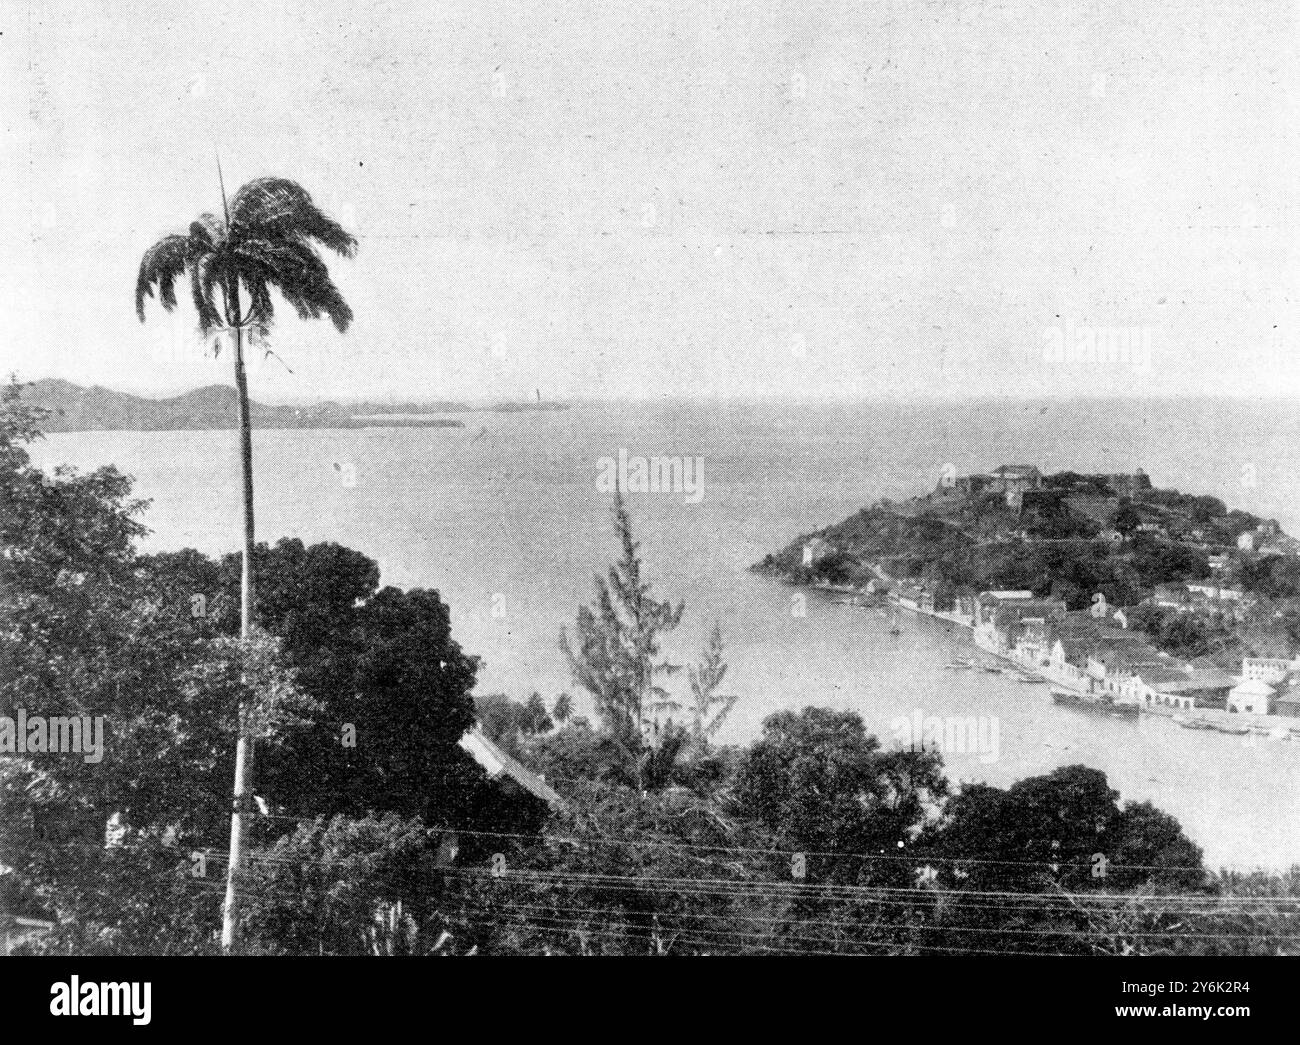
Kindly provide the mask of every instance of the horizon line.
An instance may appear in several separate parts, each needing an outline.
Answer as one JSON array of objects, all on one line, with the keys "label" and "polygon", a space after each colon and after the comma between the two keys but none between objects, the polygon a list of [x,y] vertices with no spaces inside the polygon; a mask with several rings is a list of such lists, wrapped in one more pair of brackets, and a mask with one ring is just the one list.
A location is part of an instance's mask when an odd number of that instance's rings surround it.
[{"label": "horizon line", "polygon": [[[982,392],[968,395],[907,392],[896,394],[819,396],[814,394],[730,395],[716,393],[600,396],[585,395],[540,399],[542,405],[597,406],[629,404],[719,402],[742,405],[782,404],[828,406],[925,404],[930,405],[986,401],[1006,403],[1169,400],[1251,400],[1263,402],[1300,402],[1300,393],[1285,391],[1276,392],[1146,390],[1080,394],[1048,391],[1026,392]],[[467,396],[450,393],[408,393],[361,393],[345,397],[324,394],[287,398],[281,396],[262,398],[250,394],[251,401],[270,406],[304,406],[330,402],[343,406],[366,403],[420,405],[442,403],[470,405],[533,404],[540,402],[530,396]],[[44,381],[61,381],[89,391],[95,389],[155,401],[173,399],[210,388],[233,389],[233,385],[215,382],[176,389],[129,390],[96,383],[84,384],[56,374],[24,379],[12,374],[8,376],[26,387]]]}]

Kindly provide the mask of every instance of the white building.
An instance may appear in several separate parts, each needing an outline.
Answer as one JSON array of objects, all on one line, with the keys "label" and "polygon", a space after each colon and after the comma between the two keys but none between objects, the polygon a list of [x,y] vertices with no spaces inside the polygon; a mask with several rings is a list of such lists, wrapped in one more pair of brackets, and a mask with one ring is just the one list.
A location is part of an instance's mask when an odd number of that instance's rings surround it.
[{"label": "white building", "polygon": [[1259,679],[1246,679],[1229,692],[1227,703],[1227,710],[1233,712],[1259,714],[1269,714],[1269,703],[1275,692],[1273,687]]},{"label": "white building", "polygon": [[1300,670],[1300,659],[1289,660],[1282,658],[1244,658],[1242,662],[1242,675],[1245,680],[1257,680],[1270,684],[1279,683],[1291,670]]},{"label": "white building", "polygon": [[832,553],[834,549],[828,542],[821,538],[815,537],[803,545],[803,566],[813,566]]}]

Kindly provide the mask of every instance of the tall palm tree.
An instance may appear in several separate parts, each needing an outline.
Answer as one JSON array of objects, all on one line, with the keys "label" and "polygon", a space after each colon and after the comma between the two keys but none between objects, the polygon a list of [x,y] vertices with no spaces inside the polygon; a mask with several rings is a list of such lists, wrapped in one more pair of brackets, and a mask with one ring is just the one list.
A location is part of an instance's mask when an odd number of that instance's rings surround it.
[{"label": "tall palm tree", "polygon": [[[165,311],[176,307],[175,282],[188,273],[192,299],[203,335],[223,329],[231,332],[242,467],[243,546],[241,578],[241,637],[246,643],[251,634],[254,599],[252,556],[254,541],[251,428],[244,356],[244,331],[257,341],[266,339],[275,312],[270,290],[276,289],[304,320],[328,316],[340,333],[347,330],[353,313],[334,283],[313,241],[347,258],[354,255],[357,240],[316,206],[307,191],[291,180],[266,176],[246,183],[227,201],[222,179],[223,220],[205,212],[189,226],[188,234],[166,235],[143,254],[135,294],[137,317],[144,322],[144,298],[153,297],[155,285]],[[236,760],[233,811],[222,942],[228,952],[233,945],[237,921],[235,877],[243,859],[244,815],[250,795],[252,747],[241,708]]]}]

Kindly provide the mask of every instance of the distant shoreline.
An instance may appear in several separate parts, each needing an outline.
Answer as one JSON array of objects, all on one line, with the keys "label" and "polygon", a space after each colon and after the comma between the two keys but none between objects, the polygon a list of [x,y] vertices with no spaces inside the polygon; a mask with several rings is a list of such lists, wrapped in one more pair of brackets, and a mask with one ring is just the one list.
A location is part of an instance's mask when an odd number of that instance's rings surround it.
[{"label": "distant shoreline", "polygon": [[[40,424],[44,432],[215,430],[230,430],[237,427],[238,409],[234,389],[224,385],[210,385],[167,399],[150,399],[97,386],[86,388],[63,380],[45,379],[28,384],[22,396],[29,403],[48,412]],[[567,404],[540,401],[534,402],[503,402],[488,406],[473,407],[459,402],[356,403],[349,405],[328,401],[300,407],[249,402],[250,420],[252,429],[355,429],[385,427],[462,428],[465,422],[444,415],[483,412],[506,413],[567,410]]]}]

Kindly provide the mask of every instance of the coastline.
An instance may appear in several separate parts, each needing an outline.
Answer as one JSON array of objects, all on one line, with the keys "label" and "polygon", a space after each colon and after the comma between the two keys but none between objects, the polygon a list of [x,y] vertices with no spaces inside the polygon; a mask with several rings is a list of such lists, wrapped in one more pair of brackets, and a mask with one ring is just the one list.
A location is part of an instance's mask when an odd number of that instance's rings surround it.
[{"label": "coastline", "polygon": [[[1053,672],[1049,666],[1016,655],[1015,651],[1005,651],[980,641],[979,633],[964,615],[924,608],[899,599],[892,589],[882,594],[850,585],[800,585],[787,581],[794,586],[814,591],[848,595],[852,605],[862,605],[857,599],[872,599],[879,605],[885,605],[922,617],[959,625],[971,633],[971,644],[973,648],[1007,663],[1019,671],[1036,676],[1044,682],[1084,695],[1090,694],[1093,689],[1081,687],[1076,679]],[[1151,703],[1137,705],[1140,715],[1152,715],[1171,720],[1178,724],[1201,723],[1187,728],[1198,728],[1234,736],[1262,737],[1274,741],[1300,743],[1300,717],[1233,712],[1211,708],[1181,709],[1170,706]],[[870,565],[882,582],[894,583],[876,564]]]}]

